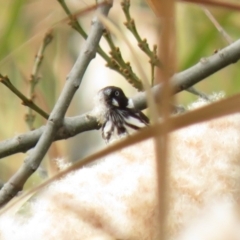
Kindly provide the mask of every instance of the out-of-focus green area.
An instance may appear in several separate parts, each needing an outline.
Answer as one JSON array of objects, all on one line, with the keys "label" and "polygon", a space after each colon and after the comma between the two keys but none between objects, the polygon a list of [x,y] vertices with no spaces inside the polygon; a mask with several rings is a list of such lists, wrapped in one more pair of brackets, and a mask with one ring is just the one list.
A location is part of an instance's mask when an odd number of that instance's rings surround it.
[{"label": "out-of-focus green area", "polygon": [[[36,89],[36,104],[49,113],[53,107],[63,86],[67,75],[72,67],[83,42],[81,37],[63,20],[66,16],[57,1],[37,0],[12,0],[6,1],[0,0],[0,73],[8,76],[12,83],[23,93],[28,97],[29,91],[29,81],[36,53],[46,32],[52,27],[54,39],[51,44],[47,47],[40,73],[41,78]],[[227,46],[226,41],[207,17],[201,7],[185,3],[176,3],[176,15],[177,71],[181,71],[195,64],[202,58],[212,55],[217,50]],[[4,85],[0,84],[0,140],[2,141],[29,130],[25,120],[27,109],[15,95],[7,89]],[[196,87],[207,94],[223,90],[228,96],[240,91],[240,68],[238,62],[201,82]],[[156,43],[157,18],[144,2],[132,1],[131,11],[141,34],[148,39],[150,43]],[[240,35],[239,31],[240,27],[239,17],[240,13],[220,8],[208,8],[220,24],[233,40],[237,40]],[[49,175],[53,174],[55,170],[55,163],[51,160],[57,157],[66,157],[72,154],[72,148],[67,145],[67,141],[62,141],[54,143],[44,160],[43,169],[47,170]],[[16,170],[21,164],[26,155],[21,153],[0,160],[0,179],[6,181]],[[78,103],[81,102],[82,106],[93,100],[87,97],[89,88],[80,87],[80,91],[74,99],[68,113],[69,117],[80,112]],[[124,30],[122,22],[124,18],[120,6],[120,1],[115,1],[110,18]],[[75,11],[87,7],[96,1],[82,1],[67,1],[69,7]],[[177,95],[177,99],[180,104],[186,104],[197,98],[189,93],[184,92]],[[93,12],[79,18],[79,19],[88,33]],[[87,140],[87,132],[78,143],[78,150],[81,151],[81,147],[86,148],[95,143]],[[36,114],[36,120],[34,124],[36,128],[47,122]],[[29,185],[37,183],[43,176],[37,172],[29,183]],[[140,59],[145,72],[150,73],[147,69],[149,67],[146,58]],[[115,39],[118,46],[124,49],[123,56],[127,52],[122,40]],[[130,33],[125,31],[131,42],[136,45]],[[105,65],[101,63],[98,67],[105,70]],[[92,71],[86,74],[91,78]],[[100,73],[99,78],[107,76]],[[125,81],[121,76],[119,81]]]},{"label": "out-of-focus green area", "polygon": [[[196,63],[202,58],[212,55],[216,51],[227,46],[228,44],[223,36],[216,28],[206,15],[201,7],[187,4],[178,4],[177,11],[177,35],[178,61],[179,71],[186,69]],[[215,91],[224,91],[227,95],[231,95],[240,91],[240,80],[239,63],[234,64],[211,76],[207,79],[196,85],[198,89],[208,94],[209,94]],[[209,8],[208,9],[225,31],[232,39],[234,41],[239,39],[239,20],[238,22],[239,15],[238,11],[232,11],[220,8]],[[185,103],[195,98],[190,95],[185,96],[185,92],[180,94],[180,100]]]}]

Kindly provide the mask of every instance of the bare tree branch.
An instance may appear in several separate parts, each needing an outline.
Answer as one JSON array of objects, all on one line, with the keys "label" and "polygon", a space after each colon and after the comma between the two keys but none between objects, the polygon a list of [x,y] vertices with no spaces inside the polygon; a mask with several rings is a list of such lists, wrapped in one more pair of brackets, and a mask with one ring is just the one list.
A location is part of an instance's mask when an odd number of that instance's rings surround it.
[{"label": "bare tree branch", "polygon": [[[21,152],[25,152],[35,146],[46,127],[44,126],[43,126],[35,130],[16,136],[13,138],[5,140],[0,143],[0,158],[2,158]],[[93,130],[98,128],[98,125],[96,119],[87,117],[89,113],[80,116],[72,117],[68,117],[64,119],[64,123],[63,125],[58,131],[53,141],[69,138],[74,136],[82,132]]]},{"label": "bare tree branch", "polygon": [[[233,63],[236,63],[240,58],[240,39],[210,57],[201,59],[197,64],[186,70],[182,72],[175,74],[171,80],[171,83],[176,93],[177,93],[188,88],[209,76],[214,73]],[[43,133],[46,127],[44,126],[38,129],[31,131],[27,133],[21,134],[13,138],[0,142],[0,158],[7,157],[7,156],[21,152],[24,152],[34,147]],[[58,130],[55,137],[54,136],[54,141],[67,138],[72,137],[78,134],[86,131],[98,129],[97,120],[93,117],[89,117],[90,111],[80,116],[72,117],[68,117],[64,119],[64,123]],[[135,97],[134,95],[133,100],[136,107],[141,110],[145,109],[147,106],[145,93],[140,92]],[[157,85],[151,89],[155,96],[161,93],[161,85]]]},{"label": "bare tree branch", "polygon": [[[77,89],[78,89],[88,65],[95,56],[99,41],[100,41],[104,28],[104,27],[96,16],[92,22],[91,30],[85,44],[82,48],[78,57],[74,65],[67,78],[67,80],[58,100],[55,105],[49,117],[48,121],[40,138],[30,156],[25,159],[23,164],[18,170],[3,187],[0,191],[0,206],[2,206],[14,197],[23,187],[28,178],[34,173],[40,164],[43,158],[50,146],[55,137],[57,130],[62,126],[65,114]],[[109,4],[101,6],[100,5],[98,9],[101,14],[107,15],[112,5],[110,1]]]}]

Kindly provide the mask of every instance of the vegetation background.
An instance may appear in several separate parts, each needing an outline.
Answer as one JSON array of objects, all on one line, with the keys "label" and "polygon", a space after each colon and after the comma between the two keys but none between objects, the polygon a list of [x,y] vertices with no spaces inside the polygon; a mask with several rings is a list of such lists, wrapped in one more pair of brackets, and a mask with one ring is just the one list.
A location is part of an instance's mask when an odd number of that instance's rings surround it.
[{"label": "vegetation background", "polygon": [[[28,97],[30,86],[29,82],[34,63],[35,57],[46,33],[51,29],[53,37],[52,41],[46,48],[42,65],[39,73],[40,79],[35,90],[35,103],[49,113],[54,105],[64,84],[67,76],[74,63],[83,42],[83,38],[69,26],[66,16],[58,1],[36,0],[12,0],[6,1],[0,0],[0,74],[8,76],[14,86]],[[216,51],[228,45],[225,38],[216,28],[204,11],[201,5],[193,4],[181,1],[176,3],[176,37],[177,49],[176,56],[177,68],[176,72],[182,71],[197,63],[200,59],[212,55]],[[67,116],[74,116],[90,110],[93,106],[93,98],[97,91],[106,85],[116,85],[122,87],[129,97],[137,92],[122,76],[110,69],[105,67],[105,61],[98,55],[90,64],[83,81],[68,111]],[[36,185],[47,176],[51,176],[57,171],[53,159],[63,157],[70,161],[75,161],[102,147],[104,144],[101,139],[100,132],[93,131],[81,134],[71,139],[53,143],[40,168],[28,181],[27,187]],[[26,121],[27,107],[21,104],[21,100],[2,84],[0,84],[0,141],[10,138],[30,130]],[[197,89],[207,94],[214,92],[224,91],[228,97],[240,91],[240,73],[239,62],[213,75],[197,85]],[[140,34],[143,38],[147,38],[150,46],[157,43],[157,17],[144,0],[131,0],[131,13],[135,21]],[[240,33],[239,11],[209,6],[207,8],[233,40],[238,40]],[[0,160],[0,179],[7,181],[11,175],[15,173],[21,164],[27,153],[21,153]],[[133,46],[138,49],[136,41],[124,26],[124,17],[119,0],[115,0],[109,15],[110,19],[121,29],[128,38]],[[70,0],[66,2],[73,13],[92,5],[96,1]],[[178,104],[187,105],[197,97],[185,91],[176,96]],[[88,32],[94,11],[79,15],[78,19],[84,28]],[[115,37],[114,41],[122,50],[123,56],[131,62],[134,62],[123,40]],[[150,76],[150,68],[146,56],[139,50],[138,57],[141,61],[143,70]],[[45,120],[36,114],[34,129],[45,124]],[[105,51],[110,51],[106,41],[102,38],[101,45]],[[239,1],[226,1],[226,3],[239,3]]]}]

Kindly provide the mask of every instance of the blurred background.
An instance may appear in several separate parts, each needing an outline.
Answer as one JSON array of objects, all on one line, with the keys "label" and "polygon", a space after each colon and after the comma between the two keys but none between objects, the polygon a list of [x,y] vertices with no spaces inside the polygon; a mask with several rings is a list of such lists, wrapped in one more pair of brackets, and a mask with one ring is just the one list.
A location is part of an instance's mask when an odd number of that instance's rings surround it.
[{"label": "blurred background", "polygon": [[[84,42],[83,37],[69,26],[66,15],[58,1],[36,0],[12,0],[6,1],[0,0],[0,74],[7,75],[14,86],[26,96],[29,97],[30,86],[29,82],[36,55],[46,33],[52,28],[53,41],[46,48],[39,74],[40,79],[35,89],[35,103],[49,113],[53,107],[64,85],[65,80],[75,61]],[[176,57],[177,67],[176,72],[182,71],[197,63],[200,59],[211,55],[218,50],[228,45],[225,38],[218,31],[214,25],[206,15],[201,5],[179,2],[176,5]],[[121,87],[130,98],[137,92],[121,75],[105,66],[105,62],[98,54],[88,67],[81,85],[74,98],[66,116],[75,116],[91,110],[93,106],[93,98],[97,91],[106,86],[113,85]],[[47,176],[53,175],[56,170],[54,159],[63,158],[67,161],[76,161],[91,153],[96,151],[105,145],[101,138],[101,133],[97,131],[90,131],[67,140],[55,142],[45,157],[41,169],[34,174],[28,181],[27,187],[36,185]],[[21,104],[21,100],[4,85],[0,83],[0,142],[30,130],[24,118],[28,112],[27,107]],[[240,89],[240,73],[239,62],[215,74],[196,85],[197,89],[207,94],[215,92],[224,91],[227,96],[237,93]],[[131,14],[134,19],[138,30],[142,38],[146,38],[151,47],[158,42],[157,32],[159,27],[157,17],[144,0],[131,0]],[[115,0],[109,15],[110,19],[116,24],[127,37],[137,52],[137,56],[146,75],[150,77],[150,67],[147,56],[138,48],[136,40],[124,26],[125,18],[120,5],[120,0]],[[212,14],[232,39],[234,41],[238,39],[240,35],[239,31],[240,27],[239,12],[232,10],[216,7],[206,7]],[[0,179],[6,181],[17,170],[28,153],[21,153],[0,160]],[[135,72],[139,73],[131,54],[124,40],[113,36],[115,44],[120,47],[123,56],[126,61],[130,61]],[[96,2],[91,0],[67,0],[67,6],[74,12],[85,9]],[[185,106],[197,98],[186,91],[176,95],[177,103]],[[79,16],[78,20],[86,31],[89,32],[94,11]],[[37,114],[34,123],[34,129],[44,125],[46,121]],[[100,45],[108,54],[109,50],[107,42],[103,38]],[[239,2],[226,0],[225,2]]]}]

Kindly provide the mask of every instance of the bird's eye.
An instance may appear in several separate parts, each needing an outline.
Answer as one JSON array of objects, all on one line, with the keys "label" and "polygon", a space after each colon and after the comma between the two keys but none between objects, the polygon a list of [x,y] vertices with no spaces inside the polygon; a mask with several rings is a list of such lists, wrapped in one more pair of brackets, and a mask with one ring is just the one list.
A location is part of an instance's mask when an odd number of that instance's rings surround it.
[{"label": "bird's eye", "polygon": [[119,91],[116,91],[115,94],[115,96],[119,96]]}]

